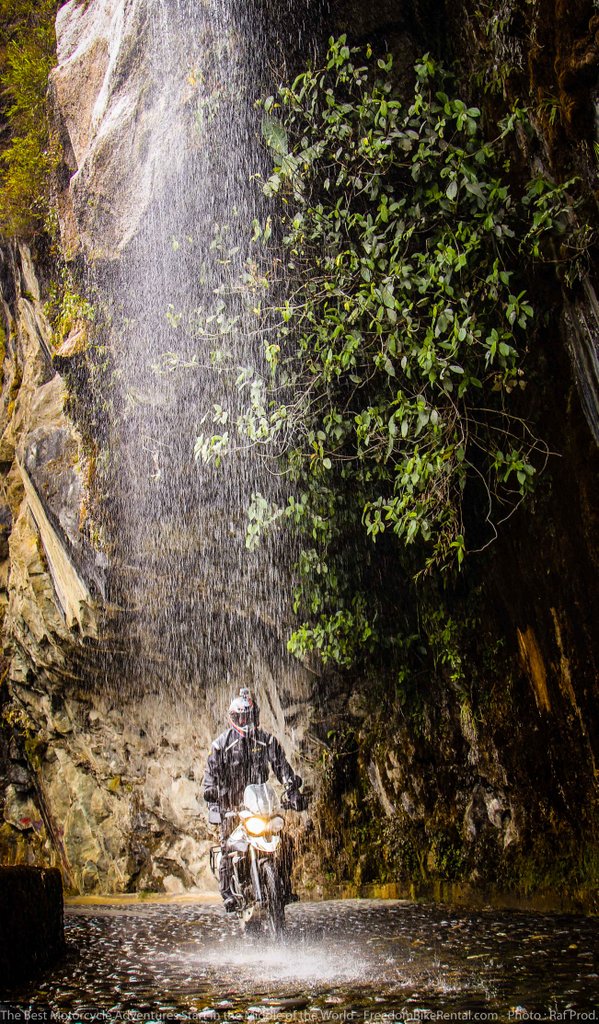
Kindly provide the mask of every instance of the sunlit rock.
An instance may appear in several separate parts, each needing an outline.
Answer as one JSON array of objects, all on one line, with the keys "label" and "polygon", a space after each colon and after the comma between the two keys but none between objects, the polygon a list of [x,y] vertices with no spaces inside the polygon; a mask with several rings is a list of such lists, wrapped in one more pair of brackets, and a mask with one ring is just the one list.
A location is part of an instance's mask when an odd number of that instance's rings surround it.
[{"label": "sunlit rock", "polygon": [[57,19],[58,65],[51,78],[53,102],[71,179],[61,204],[63,241],[69,252],[83,247],[88,257],[113,259],[135,234],[145,211],[176,169],[176,162],[164,162],[165,149],[176,155],[181,148],[178,141],[181,131],[179,115],[189,88],[182,67],[180,80],[171,82],[161,77],[151,58],[157,21],[161,19],[160,5],[151,6],[140,1],[125,4],[125,0],[109,0],[83,5],[73,0],[60,8]]}]

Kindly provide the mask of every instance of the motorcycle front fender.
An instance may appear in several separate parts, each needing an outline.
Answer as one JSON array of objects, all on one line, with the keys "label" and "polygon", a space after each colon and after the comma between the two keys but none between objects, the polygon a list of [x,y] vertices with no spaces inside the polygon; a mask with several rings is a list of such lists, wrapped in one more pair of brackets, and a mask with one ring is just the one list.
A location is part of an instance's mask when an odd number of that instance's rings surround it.
[{"label": "motorcycle front fender", "polygon": [[280,835],[274,835],[269,839],[262,837],[254,837],[250,840],[252,847],[262,853],[271,854],[275,853],[281,841]]}]

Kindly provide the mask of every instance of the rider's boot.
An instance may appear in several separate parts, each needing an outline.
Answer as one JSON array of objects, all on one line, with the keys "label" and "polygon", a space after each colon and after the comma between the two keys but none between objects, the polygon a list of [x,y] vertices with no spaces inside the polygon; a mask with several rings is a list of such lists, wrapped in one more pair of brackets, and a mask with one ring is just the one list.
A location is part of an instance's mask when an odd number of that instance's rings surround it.
[{"label": "rider's boot", "polygon": [[230,890],[222,891],[223,902],[225,911],[227,914],[235,912],[237,906],[237,902],[235,898],[232,894]]}]

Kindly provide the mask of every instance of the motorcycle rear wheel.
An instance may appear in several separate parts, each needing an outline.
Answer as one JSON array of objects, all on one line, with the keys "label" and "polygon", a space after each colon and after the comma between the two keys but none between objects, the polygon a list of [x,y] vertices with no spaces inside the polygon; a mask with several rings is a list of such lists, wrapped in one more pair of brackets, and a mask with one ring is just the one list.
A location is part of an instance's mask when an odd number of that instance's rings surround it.
[{"label": "motorcycle rear wheel", "polygon": [[261,868],[265,914],[268,931],[272,938],[279,939],[285,931],[285,907],[282,883],[279,875],[271,861],[266,861]]}]

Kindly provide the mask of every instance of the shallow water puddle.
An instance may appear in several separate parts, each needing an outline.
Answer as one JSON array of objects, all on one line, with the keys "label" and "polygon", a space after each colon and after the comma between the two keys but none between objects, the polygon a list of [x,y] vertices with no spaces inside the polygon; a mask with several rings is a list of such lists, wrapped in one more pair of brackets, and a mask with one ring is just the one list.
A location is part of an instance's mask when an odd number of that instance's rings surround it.
[{"label": "shallow water puddle", "polygon": [[590,918],[494,911],[470,912],[400,901],[348,900],[293,905],[288,911],[288,932],[285,942],[277,945],[243,937],[236,922],[226,918],[219,907],[211,905],[136,904],[69,908],[67,916],[68,955],[64,962],[28,989],[13,993],[10,1003],[0,1003],[0,1013],[34,1011],[56,1021],[203,1021],[362,1021],[487,1020],[504,1022],[534,1020],[599,1020],[598,921]]}]

